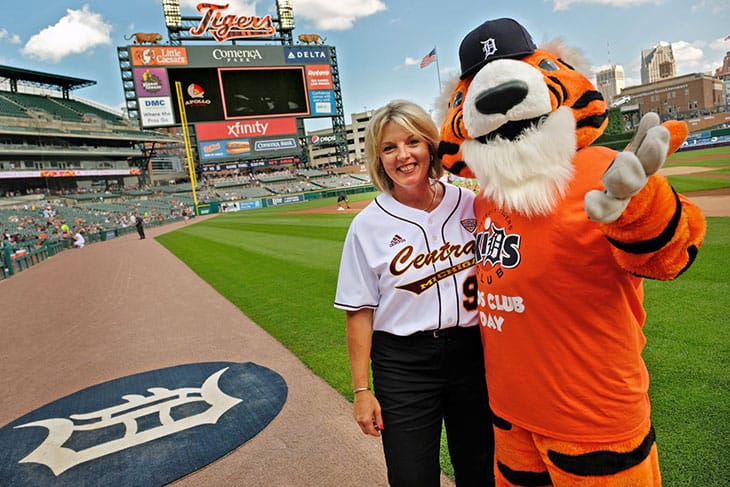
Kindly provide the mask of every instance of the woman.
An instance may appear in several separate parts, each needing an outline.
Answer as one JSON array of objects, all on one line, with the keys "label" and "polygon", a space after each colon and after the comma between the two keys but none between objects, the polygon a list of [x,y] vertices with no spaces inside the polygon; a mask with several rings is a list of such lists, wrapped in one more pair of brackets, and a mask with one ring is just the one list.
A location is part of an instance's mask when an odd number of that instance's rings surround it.
[{"label": "woman", "polygon": [[[458,487],[493,485],[493,440],[477,315],[476,279],[474,273],[474,193],[439,181],[442,171],[436,152],[439,131],[427,113],[416,104],[396,99],[374,113],[366,132],[367,164],[372,181],[382,193],[353,219],[344,244],[335,303],[335,307],[346,311],[347,340],[353,384],[355,419],[365,434],[382,437],[390,485],[395,486],[440,486],[439,452],[442,422],[446,428],[448,445]],[[370,367],[373,372],[373,391],[370,387]]]}]

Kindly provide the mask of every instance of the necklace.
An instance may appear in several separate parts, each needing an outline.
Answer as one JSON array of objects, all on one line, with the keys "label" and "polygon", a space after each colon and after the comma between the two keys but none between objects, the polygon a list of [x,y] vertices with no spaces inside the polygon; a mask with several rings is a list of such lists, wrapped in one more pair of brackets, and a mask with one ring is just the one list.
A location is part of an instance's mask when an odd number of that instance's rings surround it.
[{"label": "necklace", "polygon": [[426,212],[430,212],[434,207],[434,203],[435,203],[438,192],[438,190],[434,187],[439,183],[430,183],[429,188],[433,194],[431,201],[428,206],[423,210]]}]

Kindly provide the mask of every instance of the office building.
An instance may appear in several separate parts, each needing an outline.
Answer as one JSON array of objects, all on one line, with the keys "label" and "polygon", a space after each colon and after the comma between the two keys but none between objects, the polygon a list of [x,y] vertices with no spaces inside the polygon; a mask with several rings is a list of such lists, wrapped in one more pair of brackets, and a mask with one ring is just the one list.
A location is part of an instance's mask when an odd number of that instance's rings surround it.
[{"label": "office building", "polygon": [[641,81],[642,85],[674,77],[676,72],[676,66],[671,45],[667,43],[660,42],[657,46],[649,49],[643,49],[641,53]]},{"label": "office building", "polygon": [[618,65],[613,65],[608,68],[602,70],[596,73],[596,86],[606,102],[610,105],[617,97],[625,86],[624,70],[622,66]]}]

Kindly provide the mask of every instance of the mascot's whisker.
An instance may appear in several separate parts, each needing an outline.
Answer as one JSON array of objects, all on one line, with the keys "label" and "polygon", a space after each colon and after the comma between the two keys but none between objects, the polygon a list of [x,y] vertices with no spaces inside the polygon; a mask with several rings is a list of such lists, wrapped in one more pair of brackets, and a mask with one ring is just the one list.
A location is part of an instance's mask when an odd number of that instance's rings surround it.
[{"label": "mascot's whisker", "polygon": [[465,141],[463,146],[464,160],[469,161],[485,161],[470,167],[488,197],[493,198],[508,209],[530,216],[544,215],[552,211],[557,200],[563,195],[565,188],[573,174],[573,166],[570,161],[575,153],[575,144],[574,119],[570,109],[564,107],[545,119],[543,123],[527,130],[515,141],[499,138],[486,144],[472,140]]}]

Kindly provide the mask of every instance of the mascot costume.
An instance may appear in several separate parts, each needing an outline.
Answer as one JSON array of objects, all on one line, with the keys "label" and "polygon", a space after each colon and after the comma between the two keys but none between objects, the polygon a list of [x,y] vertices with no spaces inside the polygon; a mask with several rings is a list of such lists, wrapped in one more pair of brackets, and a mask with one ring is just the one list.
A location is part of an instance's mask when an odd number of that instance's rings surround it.
[{"label": "mascot costume", "polygon": [[666,179],[657,173],[667,156],[676,150],[688,134],[685,124],[677,122],[660,123],[655,113],[644,116],[630,145],[622,152],[591,145],[607,126],[607,105],[588,79],[570,65],[569,52],[557,43],[538,49],[523,26],[511,19],[496,19],[485,22],[464,37],[460,47],[461,76],[445,95],[439,152],[447,169],[456,175],[477,178],[481,191],[474,206],[477,218],[476,257],[480,318],[490,402],[494,413],[496,481],[501,486],[661,486],[648,394],[649,376],[641,355],[645,343],[642,279],[672,280],[691,265],[705,234],[705,219],[697,207],[673,190]]}]

